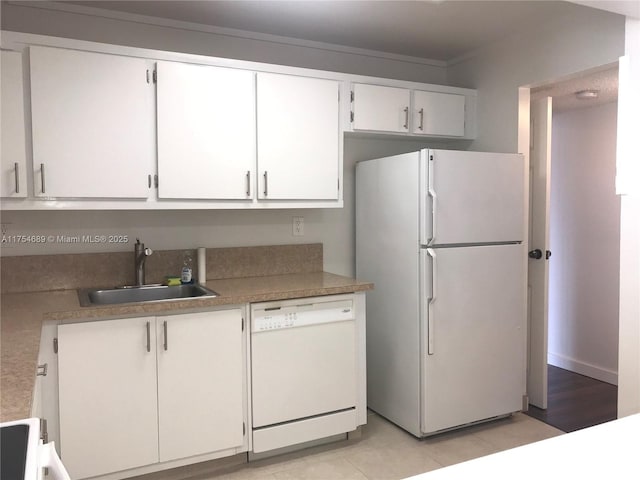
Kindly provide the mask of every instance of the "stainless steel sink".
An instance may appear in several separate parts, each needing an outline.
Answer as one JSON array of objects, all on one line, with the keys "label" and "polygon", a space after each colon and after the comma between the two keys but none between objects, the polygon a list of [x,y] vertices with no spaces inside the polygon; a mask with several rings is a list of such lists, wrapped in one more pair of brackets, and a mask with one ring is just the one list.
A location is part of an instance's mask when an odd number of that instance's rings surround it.
[{"label": "stainless steel sink", "polygon": [[78,294],[81,306],[110,305],[114,304],[148,302],[152,302],[182,299],[193,299],[203,297],[214,297],[219,295],[217,293],[199,284],[185,284],[175,286],[151,285],[97,289],[79,289]]}]

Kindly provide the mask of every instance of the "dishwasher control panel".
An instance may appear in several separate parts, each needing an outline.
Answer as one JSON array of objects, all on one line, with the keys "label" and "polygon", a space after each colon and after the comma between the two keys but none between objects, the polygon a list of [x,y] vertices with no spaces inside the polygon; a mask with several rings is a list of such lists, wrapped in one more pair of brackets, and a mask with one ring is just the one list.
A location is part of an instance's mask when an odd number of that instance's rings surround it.
[{"label": "dishwasher control panel", "polygon": [[252,332],[258,332],[299,327],[350,320],[355,320],[355,312],[351,301],[343,301],[339,302],[330,302],[306,305],[281,307],[273,307],[254,311],[252,321]]}]

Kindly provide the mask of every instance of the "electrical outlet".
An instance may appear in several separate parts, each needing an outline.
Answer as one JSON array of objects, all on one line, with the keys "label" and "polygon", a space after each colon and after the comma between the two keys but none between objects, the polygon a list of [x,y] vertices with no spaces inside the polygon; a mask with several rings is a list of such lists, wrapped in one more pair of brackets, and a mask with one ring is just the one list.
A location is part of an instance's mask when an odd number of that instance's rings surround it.
[{"label": "electrical outlet", "polygon": [[293,218],[293,222],[292,226],[293,230],[293,236],[304,236],[304,217],[300,216],[296,216],[294,217]]}]

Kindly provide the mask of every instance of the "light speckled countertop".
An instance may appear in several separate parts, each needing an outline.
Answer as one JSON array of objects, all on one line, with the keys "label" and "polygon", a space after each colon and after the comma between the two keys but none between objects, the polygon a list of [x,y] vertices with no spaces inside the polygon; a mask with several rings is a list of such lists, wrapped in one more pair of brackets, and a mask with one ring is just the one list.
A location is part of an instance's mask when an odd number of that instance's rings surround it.
[{"label": "light speckled countertop", "polygon": [[42,324],[46,320],[65,322],[86,319],[111,318],[120,316],[147,315],[219,306],[327,295],[371,290],[374,284],[324,272],[311,272],[269,276],[208,280],[206,286],[220,294],[216,297],[148,303],[114,305],[99,307],[80,307],[76,289],[44,292],[6,293],[2,295],[1,310],[0,349],[0,422],[30,417],[30,413]]}]

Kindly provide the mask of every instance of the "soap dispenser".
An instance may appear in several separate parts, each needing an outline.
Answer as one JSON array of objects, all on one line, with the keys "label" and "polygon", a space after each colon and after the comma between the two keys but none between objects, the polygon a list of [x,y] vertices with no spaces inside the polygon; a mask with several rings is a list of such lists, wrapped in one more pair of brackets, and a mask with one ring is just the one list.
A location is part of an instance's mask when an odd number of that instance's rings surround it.
[{"label": "soap dispenser", "polygon": [[191,254],[189,251],[185,251],[183,257],[183,265],[181,273],[181,284],[189,284],[193,283],[193,259]]}]

